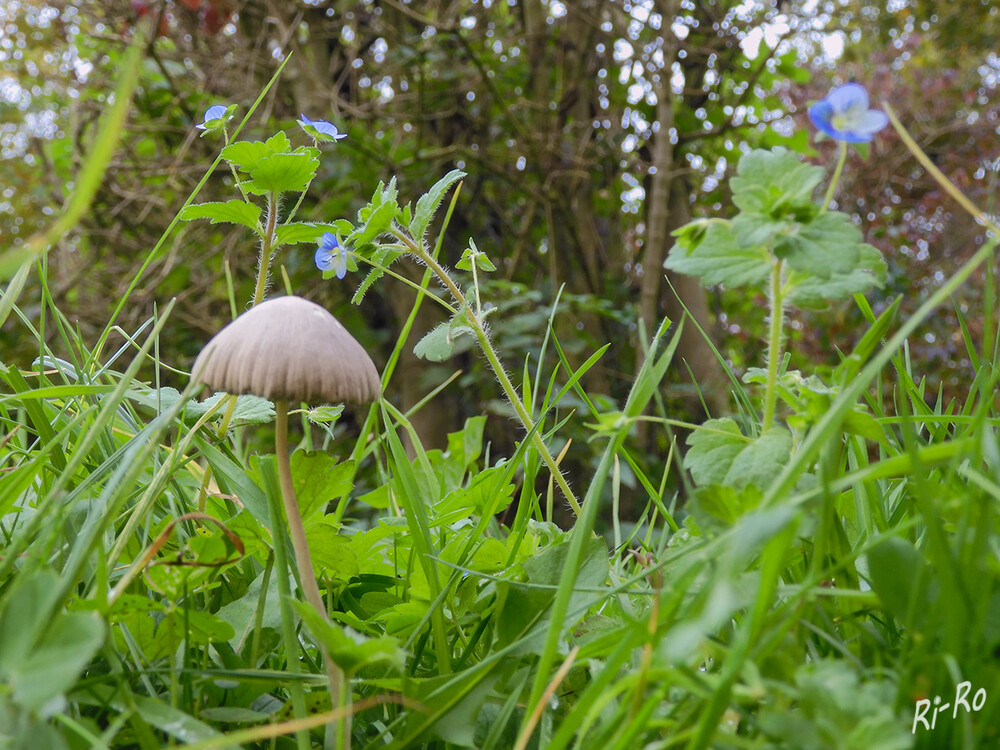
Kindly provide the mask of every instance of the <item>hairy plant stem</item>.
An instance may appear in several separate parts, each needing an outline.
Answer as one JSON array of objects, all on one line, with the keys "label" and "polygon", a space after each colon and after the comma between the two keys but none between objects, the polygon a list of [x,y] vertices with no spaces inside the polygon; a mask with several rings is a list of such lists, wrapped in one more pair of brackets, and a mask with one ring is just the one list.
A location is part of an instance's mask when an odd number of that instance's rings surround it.
[{"label": "hairy plant stem", "polygon": [[773,425],[776,407],[777,393],[777,378],[781,355],[781,338],[783,326],[784,308],[782,285],[783,277],[783,261],[778,260],[772,268],[770,298],[771,313],[770,318],[770,329],[768,349],[768,369],[765,394],[764,412],[762,422],[762,432],[766,432]]},{"label": "hairy plant stem", "polygon": [[[276,422],[275,445],[281,493],[303,594],[307,602],[315,608],[321,617],[328,620],[327,611],[316,581],[304,529],[295,494],[291,473],[287,439],[287,418],[288,402],[282,399],[275,402]],[[320,642],[319,646],[330,683],[331,705],[335,708],[341,707],[343,699],[349,701],[350,695],[346,688],[345,676],[341,669],[334,663],[325,647]],[[337,733],[337,747],[350,747],[350,718],[348,713]],[[341,738],[346,738],[346,744],[341,744]]]},{"label": "hairy plant stem", "polygon": [[261,302],[263,298],[269,273],[269,268],[278,209],[276,196],[274,192],[268,194],[267,211],[267,218],[265,230],[261,244],[261,255],[259,264],[257,281],[252,304],[255,306]]},{"label": "hairy plant stem", "polygon": [[[515,410],[525,430],[533,435],[532,440],[546,465],[575,514],[579,516],[581,509],[580,504],[559,468],[558,464],[546,446],[540,433],[534,430],[534,421],[523,405],[498,356],[478,315],[469,315],[468,319],[481,348],[496,376],[509,402]],[[445,269],[428,253],[419,245],[401,232],[396,232],[395,236],[415,255],[429,267],[451,293],[460,309],[469,307],[466,298]]]}]

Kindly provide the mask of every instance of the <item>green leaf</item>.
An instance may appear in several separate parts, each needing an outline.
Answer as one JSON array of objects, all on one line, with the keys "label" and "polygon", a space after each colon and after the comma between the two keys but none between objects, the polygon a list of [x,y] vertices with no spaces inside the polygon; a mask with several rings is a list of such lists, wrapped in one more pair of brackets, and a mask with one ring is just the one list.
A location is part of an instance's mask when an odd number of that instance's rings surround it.
[{"label": "green leaf", "polygon": [[291,244],[318,244],[323,234],[327,232],[338,233],[343,237],[354,230],[350,222],[342,219],[332,223],[318,223],[294,222],[280,225],[275,229],[276,239],[276,246]]},{"label": "green leaf", "polygon": [[364,503],[374,508],[383,509],[390,507],[389,485],[382,485],[374,490],[357,497],[356,500]]},{"label": "green leaf", "polygon": [[450,187],[456,182],[464,177],[466,173],[457,169],[449,172],[443,177],[425,194],[417,202],[413,220],[409,225],[409,231],[411,236],[418,241],[422,239],[437,209]]},{"label": "green leaf", "polygon": [[65,613],[58,616],[35,648],[9,675],[15,699],[22,705],[32,710],[39,710],[72,687],[103,642],[105,631],[104,623],[96,613]]},{"label": "green leaf", "polygon": [[442,361],[450,357],[454,352],[456,339],[463,335],[472,333],[472,328],[461,324],[453,326],[454,319],[437,326],[425,335],[416,345],[413,350],[415,355],[420,358],[436,362]]},{"label": "green leaf", "polygon": [[479,472],[472,478],[467,487],[456,489],[445,496],[433,507],[433,517],[438,524],[447,525],[468,518],[475,513],[492,515],[503,511],[513,499],[514,487],[505,476],[506,472],[504,466],[496,466]]},{"label": "green leaf", "polygon": [[734,487],[742,487],[752,485],[762,489],[767,488],[776,476],[781,473],[790,458],[792,446],[792,437],[789,431],[781,427],[772,427],[740,451],[734,458],[727,472],[723,484]]},{"label": "green leaf", "polygon": [[0,673],[16,668],[31,651],[34,643],[42,631],[49,612],[56,606],[54,597],[58,589],[58,578],[52,570],[44,568],[31,575],[18,577],[4,593],[2,610],[0,608]]},{"label": "green leaf", "polygon": [[[217,616],[226,622],[233,628],[235,635],[230,641],[231,647],[236,648],[240,639],[246,637],[254,626],[260,602],[261,589],[264,577],[262,572],[250,584],[247,590],[241,597],[222,606],[217,612]],[[269,576],[264,609],[261,615],[261,627],[279,630],[281,622],[280,615],[278,580],[276,575]]]},{"label": "green leaf", "polygon": [[[540,653],[544,646],[550,618],[550,607],[554,600],[563,570],[566,566],[570,544],[565,540],[544,548],[522,564],[529,586],[514,580],[497,581],[497,647],[502,648],[515,644],[512,654]],[[602,537],[593,537],[586,541],[576,582],[576,590],[571,596],[567,611],[581,616],[589,603],[597,603],[605,595],[591,592],[586,589],[600,589],[606,585],[609,569],[609,564],[606,544]],[[567,631],[576,623],[568,617],[562,624],[563,631]]]},{"label": "green leaf", "polygon": [[796,223],[783,220],[774,220],[762,214],[743,212],[732,219],[732,231],[740,247],[764,246],[770,246],[776,235],[783,232],[795,231]]},{"label": "green leaf", "polygon": [[293,600],[292,604],[313,636],[326,647],[331,658],[349,677],[366,666],[378,663],[386,664],[395,671],[401,671],[405,663],[406,655],[394,638],[386,636],[378,638],[368,638],[349,627],[328,621],[307,603]]},{"label": "green leaf", "polygon": [[250,193],[263,195],[269,193],[298,192],[304,191],[315,177],[319,164],[317,159],[306,153],[279,153],[263,157],[248,169],[252,179],[244,183],[244,188]]},{"label": "green leaf", "polygon": [[345,241],[350,245],[359,247],[375,240],[378,236],[387,232],[399,211],[398,205],[394,201],[381,204],[369,214],[364,224],[356,229],[353,234],[347,237]]},{"label": "green leaf", "polygon": [[455,432],[449,433],[447,438],[448,452],[452,457],[457,458],[463,469],[469,467],[481,454],[486,417],[481,415],[466,419],[462,430]]},{"label": "green leaf", "polygon": [[346,582],[361,573],[356,555],[350,545],[350,539],[339,535],[334,527],[324,522],[308,524],[305,530],[307,542],[311,553],[310,557],[315,571],[318,576],[327,580]]},{"label": "green leaf", "polygon": [[326,405],[309,409],[306,413],[307,420],[315,424],[330,424],[336,422],[340,417],[344,409],[344,404],[334,406]]},{"label": "green leaf", "polygon": [[820,215],[808,223],[796,225],[790,232],[777,236],[772,250],[776,256],[786,260],[791,269],[828,279],[834,274],[849,274],[858,268],[861,259],[862,237],[860,229],[852,223],[848,216],[840,212],[829,211]]},{"label": "green leaf", "polygon": [[887,273],[886,265],[881,253],[877,248],[867,244],[859,244],[858,249],[858,256],[855,267],[845,273],[833,273],[826,279],[798,272],[790,273],[787,281],[788,293],[786,298],[790,303],[802,308],[811,309],[825,309],[828,305],[828,301],[848,298],[856,294],[863,294],[874,287],[880,288],[884,285]]},{"label": "green leaf", "polygon": [[224,202],[212,202],[189,205],[181,213],[179,219],[186,221],[206,218],[210,219],[212,224],[221,223],[231,223],[240,224],[256,231],[260,214],[260,208],[256,205],[239,200],[232,200]]},{"label": "green leaf", "polygon": [[[764,246],[741,247],[729,222],[712,222],[705,230],[699,242],[689,235],[672,247],[664,266],[670,270],[701,278],[702,283],[707,286],[722,284],[730,288],[761,283],[769,277],[773,260]],[[692,249],[686,249],[685,244],[696,242]]]},{"label": "green leaf", "polygon": [[[391,249],[385,246],[381,246],[371,253],[370,258],[372,261],[387,268],[396,260],[406,254],[405,252]],[[352,299],[352,303],[356,305],[360,303],[363,299],[365,294],[371,287],[384,273],[382,268],[372,267],[368,274],[359,286]],[[354,247],[355,252],[361,251],[360,247]]]},{"label": "green leaf", "polygon": [[692,497],[691,510],[701,526],[706,526],[710,519],[721,521],[726,525],[733,525],[743,516],[758,506],[762,497],[760,490],[752,484],[738,488],[716,484],[696,488]]},{"label": "green leaf", "polygon": [[248,171],[261,159],[275,152],[269,149],[268,144],[258,141],[240,141],[225,147],[221,153],[222,158],[243,171]]},{"label": "green leaf", "polygon": [[216,615],[201,610],[189,609],[187,611],[175,610],[168,614],[168,618],[176,618],[178,630],[185,633],[190,642],[202,644],[229,641],[234,637],[235,633],[233,628],[227,621]]},{"label": "green leaf", "polygon": [[812,201],[812,193],[824,178],[824,168],[803,163],[800,157],[779,146],[769,151],[757,149],[742,157],[738,164],[737,175],[730,180],[734,203],[741,211],[760,214],[775,220],[788,218],[801,219],[805,215],[815,215],[816,208]]},{"label": "green leaf", "polygon": [[781,471],[790,457],[792,445],[792,435],[783,427],[773,427],[755,440],[749,440],[740,433],[736,424],[728,419],[711,420],[690,435],[687,442],[690,446],[683,465],[690,471],[698,486],[717,484],[729,487],[740,488],[751,485],[761,489],[766,488]]},{"label": "green leaf", "polygon": [[683,465],[691,474],[697,485],[724,484],[727,472],[736,456],[749,444],[750,440],[743,436],[735,422],[728,418],[707,420],[687,438],[689,449],[684,459]]},{"label": "green leaf", "polygon": [[869,550],[867,554],[871,585],[889,613],[904,625],[912,625],[908,619],[913,614],[918,620],[928,612],[933,611],[937,598],[930,585],[935,579],[933,571],[916,548],[907,540],[890,536],[880,541]]},{"label": "green leaf", "polygon": [[[268,424],[274,421],[275,413],[273,403],[264,398],[250,394],[244,394],[237,397],[236,404],[230,422],[230,428],[256,424]],[[199,417],[214,406],[218,401],[229,398],[231,394],[221,393],[216,393],[201,403],[192,400],[185,409],[185,414],[195,418]],[[218,413],[220,419],[223,413]]]},{"label": "green leaf", "polygon": [[291,468],[295,491],[301,516],[304,524],[316,514],[321,512],[327,503],[351,491],[356,464],[351,460],[338,463],[336,458],[322,451],[309,452],[297,449],[291,456]]}]

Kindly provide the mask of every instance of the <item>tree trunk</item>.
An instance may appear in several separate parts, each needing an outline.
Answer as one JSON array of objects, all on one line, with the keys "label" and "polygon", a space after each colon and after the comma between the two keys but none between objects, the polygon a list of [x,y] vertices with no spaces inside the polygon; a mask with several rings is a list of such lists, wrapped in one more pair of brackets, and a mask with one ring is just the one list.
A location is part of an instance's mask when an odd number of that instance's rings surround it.
[{"label": "tree trunk", "polygon": [[[670,232],[690,220],[690,210],[685,182],[677,175],[671,132],[674,127],[674,99],[669,73],[677,51],[677,39],[665,33],[663,49],[664,67],[655,82],[657,128],[652,157],[653,172],[646,200],[646,238],[641,260],[643,271],[640,284],[640,314],[648,336],[652,335],[664,312],[662,275],[664,258],[671,243]],[[675,357],[676,363],[687,362],[711,412],[718,413],[726,408],[725,375],[710,346],[690,320],[682,333]],[[690,277],[670,275],[671,283],[693,317],[706,332],[711,330],[707,294],[698,281]],[[670,294],[664,311],[675,323],[681,321],[683,306]],[[678,0],[670,0],[659,11],[666,18],[672,18],[679,4]],[[688,408],[693,414],[702,411],[697,398],[692,398]],[[643,349],[641,345],[636,349],[637,369],[644,357]]]}]

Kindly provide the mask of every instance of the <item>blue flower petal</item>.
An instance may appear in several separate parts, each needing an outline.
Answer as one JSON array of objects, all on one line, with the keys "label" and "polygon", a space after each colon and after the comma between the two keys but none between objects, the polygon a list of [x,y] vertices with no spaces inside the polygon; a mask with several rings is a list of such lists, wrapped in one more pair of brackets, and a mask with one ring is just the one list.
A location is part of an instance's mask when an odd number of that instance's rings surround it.
[{"label": "blue flower petal", "polygon": [[314,261],[317,267],[322,271],[328,271],[333,269],[334,259],[334,255],[321,247],[316,250]]},{"label": "blue flower petal", "polygon": [[225,117],[229,108],[225,105],[213,105],[207,109],[203,117],[203,122],[196,125],[196,128],[203,130],[211,130],[219,127],[223,124],[219,121]]},{"label": "blue flower petal", "polygon": [[329,253],[331,253],[338,248],[339,244],[335,235],[331,232],[327,232],[322,235],[319,245],[322,249]]},{"label": "blue flower petal", "polygon": [[869,98],[864,87],[856,83],[848,83],[837,87],[830,91],[826,98],[836,112],[844,113],[854,110],[868,110]]},{"label": "blue flower petal", "polygon": [[889,123],[889,118],[885,113],[879,110],[867,110],[857,117],[853,124],[854,131],[861,133],[874,133],[879,131],[886,127]]},{"label": "blue flower petal", "polygon": [[227,108],[225,105],[214,105],[206,111],[203,121],[207,122],[208,121],[222,118],[226,114]]},{"label": "blue flower petal", "polygon": [[327,231],[322,236],[314,258],[316,266],[323,271],[334,271],[338,279],[343,279],[347,272],[347,250],[340,247],[335,235]]},{"label": "blue flower petal", "polygon": [[312,120],[303,114],[298,122],[305,132],[316,140],[335,141],[345,138],[346,134],[340,133],[338,128],[333,124],[327,121],[317,120]]},{"label": "blue flower petal", "polygon": [[346,252],[341,249],[333,258],[333,266],[338,279],[343,279],[347,272],[347,265]]},{"label": "blue flower petal", "polygon": [[817,128],[831,137],[837,137],[836,132],[833,128],[831,122],[834,112],[832,104],[826,99],[818,102],[809,108],[808,113],[810,119]]},{"label": "blue flower petal", "polygon": [[871,141],[875,133],[883,129],[889,122],[888,117],[881,110],[869,110],[869,97],[863,86],[855,83],[849,83],[832,89],[826,98],[809,107],[808,114],[815,127],[832,138],[846,142],[866,142]]}]

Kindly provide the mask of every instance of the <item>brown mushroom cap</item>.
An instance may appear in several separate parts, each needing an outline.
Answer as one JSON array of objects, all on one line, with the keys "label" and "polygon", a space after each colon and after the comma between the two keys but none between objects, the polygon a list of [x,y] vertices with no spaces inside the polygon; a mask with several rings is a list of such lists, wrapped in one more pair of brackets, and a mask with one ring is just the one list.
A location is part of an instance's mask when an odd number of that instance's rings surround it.
[{"label": "brown mushroom cap", "polygon": [[265,301],[240,315],[212,338],[197,357],[192,370],[192,378],[216,390],[236,394],[253,394],[277,401],[324,403],[368,403],[378,399],[381,391],[379,375],[369,355],[334,316],[321,306],[297,296],[284,296]]}]

